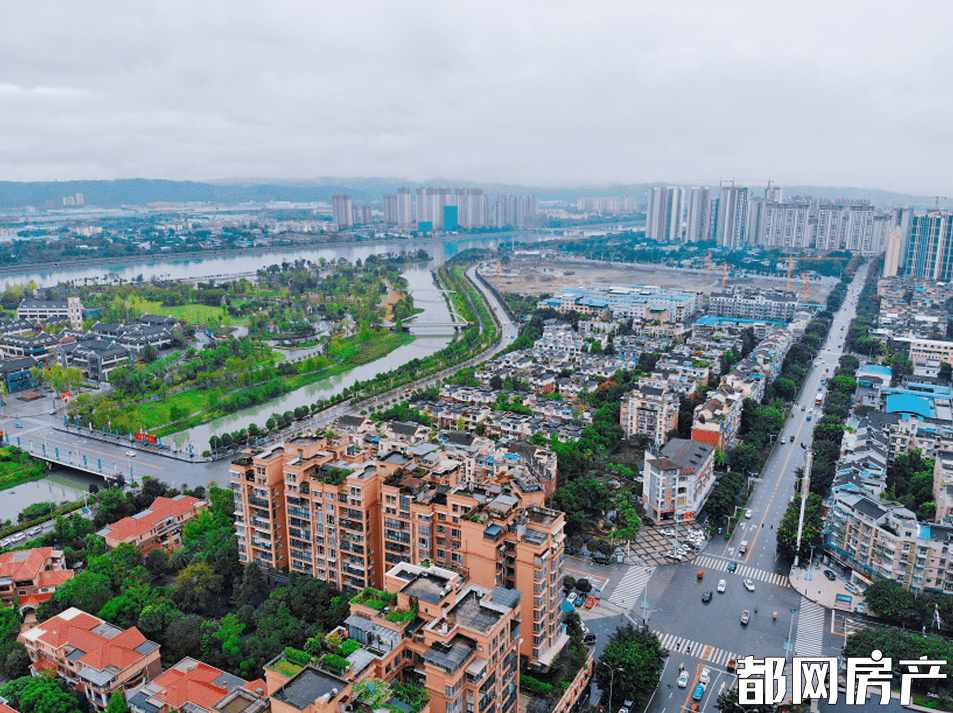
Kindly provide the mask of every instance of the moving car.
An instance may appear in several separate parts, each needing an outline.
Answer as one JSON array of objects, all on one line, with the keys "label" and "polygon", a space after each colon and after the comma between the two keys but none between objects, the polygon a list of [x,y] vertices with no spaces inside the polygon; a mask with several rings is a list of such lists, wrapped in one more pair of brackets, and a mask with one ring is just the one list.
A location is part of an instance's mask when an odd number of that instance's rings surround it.
[{"label": "moving car", "polygon": [[595,633],[589,633],[585,634],[583,638],[583,643],[588,646],[594,646],[596,643],[597,637]]},{"label": "moving car", "polygon": [[754,582],[750,579],[746,579],[742,582],[747,591],[751,592],[755,591],[755,586]]},{"label": "moving car", "polygon": [[740,621],[742,625],[748,625],[750,618],[750,614],[749,610],[743,610]]},{"label": "moving car", "polygon": [[736,666],[736,659],[737,658],[733,657],[728,660],[728,661],[726,665],[726,669],[730,672],[735,670]]},{"label": "moving car", "polygon": [[[752,517],[752,510],[750,509],[746,509],[745,514],[745,518],[747,519],[751,519]],[[793,436],[792,439],[793,441]]]},{"label": "moving car", "polygon": [[682,688],[686,688],[688,684],[688,670],[683,670],[679,676],[677,682],[678,687]]},{"label": "moving car", "polygon": [[834,572],[826,568],[823,572],[824,576],[830,581],[834,581],[836,580],[836,576]]},{"label": "moving car", "polygon": [[16,424],[15,422],[15,427],[18,428],[23,428],[23,424],[18,422]]},{"label": "moving car", "polygon": [[135,457],[136,455],[135,451],[129,450],[128,449],[125,453],[126,456],[129,457]]},{"label": "moving car", "polygon": [[724,593],[726,590],[726,581],[725,579],[721,579],[718,583],[717,588],[718,593]]},{"label": "moving car", "polygon": [[710,589],[703,594],[701,599],[703,603],[708,603],[712,600],[713,596],[713,593]]},{"label": "moving car", "polygon": [[728,571],[731,572],[735,572],[736,570],[738,565],[737,561],[730,561],[728,565]]},{"label": "moving car", "polygon": [[702,579],[703,579],[704,574],[704,570],[700,569],[697,573],[697,579],[701,580]]},{"label": "moving car", "polygon": [[743,540],[740,545],[739,548],[739,553],[743,555],[747,553],[748,547],[748,542],[747,540]]}]

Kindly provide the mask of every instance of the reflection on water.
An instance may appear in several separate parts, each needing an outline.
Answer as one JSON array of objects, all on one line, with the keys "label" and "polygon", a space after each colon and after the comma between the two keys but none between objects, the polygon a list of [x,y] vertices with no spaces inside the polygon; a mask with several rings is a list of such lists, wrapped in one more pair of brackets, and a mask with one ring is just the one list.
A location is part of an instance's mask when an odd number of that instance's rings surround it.
[{"label": "reflection on water", "polygon": [[18,514],[29,505],[40,502],[53,502],[59,504],[65,502],[72,502],[82,498],[84,492],[88,492],[88,484],[96,481],[93,477],[86,478],[74,473],[67,473],[61,469],[52,471],[52,476],[41,480],[22,484],[6,490],[0,490],[0,520],[16,521]]}]

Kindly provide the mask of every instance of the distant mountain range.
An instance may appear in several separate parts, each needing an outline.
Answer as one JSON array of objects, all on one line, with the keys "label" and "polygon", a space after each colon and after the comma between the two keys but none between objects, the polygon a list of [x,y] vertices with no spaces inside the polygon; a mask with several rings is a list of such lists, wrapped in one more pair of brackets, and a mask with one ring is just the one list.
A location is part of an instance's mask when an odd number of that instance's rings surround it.
[{"label": "distant mountain range", "polygon": [[[614,196],[636,198],[644,204],[650,189],[664,183],[544,186],[520,185],[437,179],[421,182],[414,182],[393,178],[329,178],[312,179],[219,179],[206,182],[136,179],[41,182],[0,182],[0,209],[12,209],[30,206],[40,209],[63,207],[63,197],[82,193],[87,206],[113,207],[164,202],[178,203],[197,202],[232,204],[251,201],[256,202],[287,201],[295,202],[330,201],[334,193],[348,193],[357,204],[380,204],[382,196],[404,186],[414,189],[421,185],[440,187],[483,187],[492,197],[499,193],[516,194],[534,194],[542,201],[577,201],[580,197]],[[933,197],[907,195],[876,189],[850,187],[782,186],[785,197],[812,196],[827,199],[866,199],[875,205],[884,207],[909,205],[919,208],[934,207]],[[763,189],[753,186],[752,192],[759,196]]]}]

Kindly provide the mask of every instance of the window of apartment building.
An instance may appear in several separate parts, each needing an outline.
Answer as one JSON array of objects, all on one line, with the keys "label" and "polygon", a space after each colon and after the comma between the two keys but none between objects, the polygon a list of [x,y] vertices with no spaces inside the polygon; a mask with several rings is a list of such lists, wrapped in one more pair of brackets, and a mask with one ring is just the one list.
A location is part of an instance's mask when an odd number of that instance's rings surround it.
[{"label": "window of apartment building", "polygon": [[436,556],[441,559],[445,559],[446,555],[445,550],[439,549],[437,549],[437,553]]},{"label": "window of apartment building", "polygon": [[438,525],[436,529],[438,534],[445,534],[446,528],[442,525]]},{"label": "window of apartment building", "polygon": [[459,512],[459,505],[457,504],[453,504],[452,507],[452,511],[455,513]]},{"label": "window of apartment building", "polygon": [[451,535],[452,537],[457,539],[461,538],[461,530],[457,529],[452,529],[451,531]]},{"label": "window of apartment building", "polygon": [[437,515],[438,520],[443,521],[447,520],[446,519],[446,515],[443,513],[438,512]]}]

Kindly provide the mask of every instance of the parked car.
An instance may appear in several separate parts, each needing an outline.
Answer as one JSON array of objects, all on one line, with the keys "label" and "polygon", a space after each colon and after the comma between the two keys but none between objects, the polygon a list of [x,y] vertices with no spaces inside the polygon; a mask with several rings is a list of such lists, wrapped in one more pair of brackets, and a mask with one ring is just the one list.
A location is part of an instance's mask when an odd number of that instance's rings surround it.
[{"label": "parked car", "polygon": [[591,632],[585,634],[583,638],[584,644],[588,646],[593,646],[596,644],[597,638],[596,634]]},{"label": "parked car", "polygon": [[848,592],[859,595],[861,592],[859,588],[853,584],[849,583],[844,586]]},{"label": "parked car", "polygon": [[678,687],[682,688],[686,688],[688,684],[688,670],[683,670],[680,674],[678,678],[677,683]]},{"label": "parked car", "polygon": [[825,569],[823,572],[824,576],[830,581],[834,581],[836,580],[836,576],[834,572],[829,569]]},{"label": "parked car", "polygon": [[566,601],[572,605],[575,605],[575,603],[579,595],[575,592],[571,592],[566,599]]},{"label": "parked car", "polygon": [[724,593],[726,590],[726,580],[724,579],[720,579],[718,583],[717,588],[718,593]]},{"label": "parked car", "polygon": [[747,591],[751,592],[755,592],[755,586],[754,582],[750,579],[746,579],[742,582]]},{"label": "parked car", "polygon": [[693,700],[700,701],[704,696],[706,686],[700,683],[695,686],[692,696]]},{"label": "parked car", "polygon": [[710,682],[710,669],[706,667],[702,671],[699,678],[699,682],[707,686]]},{"label": "parked car", "polygon": [[30,528],[26,533],[30,536],[34,536],[38,535],[42,532],[42,528],[40,526],[36,526],[32,528]]},{"label": "parked car", "polygon": [[740,620],[742,625],[747,625],[750,620],[750,614],[749,610],[744,610],[741,615],[741,619]]},{"label": "parked car", "polygon": [[594,596],[591,596],[586,599],[584,606],[585,609],[590,610],[595,606],[596,600]]}]

